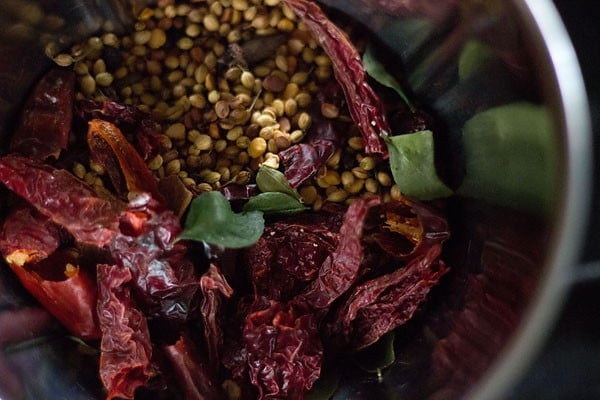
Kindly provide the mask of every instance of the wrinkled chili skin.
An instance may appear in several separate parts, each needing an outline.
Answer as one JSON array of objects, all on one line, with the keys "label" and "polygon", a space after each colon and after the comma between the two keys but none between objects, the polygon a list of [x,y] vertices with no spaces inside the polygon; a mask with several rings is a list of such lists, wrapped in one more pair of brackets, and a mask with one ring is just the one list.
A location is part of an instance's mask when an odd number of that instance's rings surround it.
[{"label": "wrinkled chili skin", "polygon": [[363,248],[361,242],[365,220],[370,209],[380,204],[380,197],[372,197],[367,199],[358,199],[349,206],[344,216],[344,221],[340,229],[338,243],[335,250],[326,258],[319,270],[317,277],[308,285],[307,289],[294,298],[294,303],[304,307],[315,310],[327,309],[330,305],[355,283],[359,276],[359,271],[363,258]]},{"label": "wrinkled chili skin", "polygon": [[343,306],[339,308],[333,325],[334,337],[345,343],[355,350],[360,350],[374,343],[387,333],[410,320],[426,298],[433,286],[437,285],[441,277],[449,270],[439,258],[441,250],[441,245],[436,245],[429,248],[428,252],[412,259],[407,265],[392,272],[367,281],[357,286],[353,291]]},{"label": "wrinkled chili skin", "polygon": [[43,76],[27,99],[23,107],[18,125],[12,136],[8,151],[18,153],[36,159],[44,160],[50,157],[58,158],[60,152],[68,147],[72,124],[74,96],[75,74],[72,70],[60,68],[53,68]]},{"label": "wrinkled chili skin", "polygon": [[77,241],[103,247],[109,243],[118,230],[118,214],[110,201],[101,198],[87,185],[65,170],[57,169],[41,162],[17,155],[11,154],[0,158],[0,181],[11,190],[31,204],[36,210],[71,233]]},{"label": "wrinkled chili skin", "polygon": [[202,275],[200,279],[200,289],[203,295],[200,306],[200,313],[202,317],[204,328],[204,335],[208,350],[208,360],[212,371],[218,371],[220,364],[220,352],[223,342],[223,334],[221,326],[222,321],[220,320],[222,309],[222,304],[225,299],[229,298],[233,295],[233,291],[226,278],[217,266],[211,263],[207,272]]},{"label": "wrinkled chili skin", "polygon": [[152,347],[147,322],[142,313],[136,308],[128,285],[132,278],[131,273],[128,269],[113,265],[100,264],[97,269],[99,293],[97,307],[97,311],[102,337],[100,347],[101,352],[100,361],[100,377],[108,392],[107,399],[119,398],[132,399],[137,388],[146,384],[154,373],[151,363],[152,353]]},{"label": "wrinkled chili skin", "polygon": [[161,127],[150,115],[140,110],[136,107],[122,104],[112,101],[78,100],[75,105],[75,112],[83,126],[79,128],[83,132],[87,131],[87,126],[88,122],[94,119],[100,119],[115,124],[130,140],[134,141],[137,149],[142,158],[146,160],[157,154],[160,148],[160,140]]},{"label": "wrinkled chili skin", "polygon": [[316,96],[315,105],[310,112],[311,118],[311,124],[303,141],[288,148],[278,153],[284,168],[285,177],[294,189],[305,181],[316,174],[319,169],[324,166],[344,140],[341,132],[346,132],[352,128],[345,123],[336,122],[321,116],[320,108],[323,103],[334,104],[340,109],[346,109],[346,104],[343,92],[337,82],[332,82],[323,87]]},{"label": "wrinkled chili skin", "polygon": [[294,221],[276,222],[265,227],[265,232],[258,242],[245,251],[245,257],[256,295],[279,301],[287,301],[305,288],[307,284],[315,279],[324,260],[334,251],[338,241],[338,234],[339,226],[334,226],[336,221],[326,225],[326,217],[321,225],[311,224],[310,220],[298,218]]},{"label": "wrinkled chili skin", "polygon": [[157,181],[136,149],[127,140],[118,127],[109,122],[98,119],[93,119],[88,124],[87,142],[92,159],[104,167],[112,181],[113,186],[120,196],[126,199],[129,192],[148,192],[156,199],[164,203],[166,202],[163,196],[159,191]]},{"label": "wrinkled chili skin", "polygon": [[279,153],[280,160],[284,166],[286,178],[290,184],[292,188],[296,188],[305,181],[316,174],[320,167],[324,166],[334,152],[336,148],[333,142],[328,140],[315,140],[308,143],[299,143]]},{"label": "wrinkled chili skin", "polygon": [[323,349],[319,335],[317,320],[314,314],[297,314],[295,310],[278,302],[270,301],[267,308],[250,313],[247,317],[243,332],[244,342],[246,346],[250,380],[259,390],[259,399],[302,399],[320,375]]},{"label": "wrinkled chili skin", "polygon": [[78,265],[77,253],[67,250],[58,250],[65,242],[60,228],[30,207],[21,207],[12,212],[4,221],[0,235],[0,250],[5,260],[26,289],[59,321],[74,335],[85,340],[99,339],[100,334],[95,314],[96,288],[94,280],[86,270],[78,269],[67,277],[64,273],[66,264]]},{"label": "wrinkled chili skin", "polygon": [[365,144],[365,153],[370,154],[379,154],[386,159],[387,155],[387,149],[380,136],[391,134],[383,105],[377,95],[367,82],[367,76],[359,54],[342,30],[333,24],[322,11],[317,4],[307,0],[283,0],[284,4],[290,8],[306,25],[331,60],[334,73],[345,94],[351,116],[362,132]]},{"label": "wrinkled chili skin", "polygon": [[6,218],[3,223],[0,233],[0,251],[6,261],[10,264],[16,264],[21,266],[27,263],[35,263],[44,259],[56,251],[63,242],[61,228],[31,207],[27,206],[22,206],[12,211]]},{"label": "wrinkled chili skin", "polygon": [[147,194],[142,194],[130,202],[127,209],[119,216],[119,233],[115,235],[109,246],[111,254],[118,265],[131,271],[134,290],[137,299],[150,317],[164,317],[182,322],[188,319],[197,299],[198,287],[193,264],[186,254],[187,248],[185,244],[175,240],[182,230],[178,217],[164,206]]},{"label": "wrinkled chili skin", "polygon": [[390,202],[385,204],[382,208],[381,215],[388,213],[405,216],[405,218],[416,220],[412,223],[419,225],[423,231],[417,243],[412,243],[407,247],[404,243],[400,243],[398,239],[402,239],[399,234],[391,232],[385,228],[385,217],[377,221],[375,229],[370,231],[369,233],[378,245],[380,250],[393,257],[399,259],[409,260],[413,257],[426,253],[432,245],[444,243],[450,236],[450,230],[447,219],[443,215],[441,211],[425,203],[406,200],[402,202]]}]

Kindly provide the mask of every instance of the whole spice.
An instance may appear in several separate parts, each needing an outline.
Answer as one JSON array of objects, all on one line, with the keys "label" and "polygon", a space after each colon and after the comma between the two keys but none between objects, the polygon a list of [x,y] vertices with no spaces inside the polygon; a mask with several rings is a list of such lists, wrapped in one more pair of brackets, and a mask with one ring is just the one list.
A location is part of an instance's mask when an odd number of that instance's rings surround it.
[{"label": "whole spice", "polygon": [[[362,349],[410,319],[448,268],[439,259],[442,243],[447,237],[445,220],[431,210],[405,202],[398,186],[394,184],[380,136],[388,133],[383,107],[367,82],[357,52],[342,31],[312,2],[271,0],[195,1],[187,3],[165,0],[142,10],[130,34],[122,36],[109,32],[74,45],[63,57],[48,46],[48,53],[77,80],[75,112],[69,143],[47,164],[26,153],[0,157],[0,180],[27,203],[29,215],[16,214],[33,225],[29,233],[5,219],[0,244],[4,258],[29,290],[76,336],[94,339],[100,335],[100,378],[110,397],[133,398],[140,386],[163,397],[222,398],[221,388],[233,398],[302,398],[321,376],[326,345],[334,341],[344,350]],[[65,252],[91,248],[97,253],[79,266],[79,258],[64,258]],[[48,264],[59,279],[52,283],[38,272]],[[86,272],[96,269],[96,280],[87,278]],[[60,101],[58,108],[74,107],[67,101]],[[81,287],[86,296],[70,295]],[[64,100],[72,88],[64,84]],[[65,303],[53,301],[66,293]],[[382,309],[390,318],[380,319]]]}]

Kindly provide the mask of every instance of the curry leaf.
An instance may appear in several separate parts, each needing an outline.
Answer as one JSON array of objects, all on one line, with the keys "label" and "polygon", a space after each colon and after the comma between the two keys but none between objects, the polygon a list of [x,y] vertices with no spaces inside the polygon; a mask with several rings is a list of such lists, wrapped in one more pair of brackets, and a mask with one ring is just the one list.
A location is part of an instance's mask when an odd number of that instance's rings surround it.
[{"label": "curry leaf", "polygon": [[458,75],[460,80],[465,80],[475,74],[483,65],[492,60],[495,56],[492,50],[488,45],[476,40],[471,40],[466,42],[460,55],[458,65]]},{"label": "curry leaf", "polygon": [[256,184],[261,192],[279,192],[284,193],[300,201],[300,196],[296,190],[292,188],[288,181],[283,173],[275,169],[265,166],[261,166],[256,176]]},{"label": "curry leaf", "polygon": [[421,200],[429,200],[446,197],[452,195],[452,190],[445,185],[437,175],[434,160],[434,147],[433,134],[427,130],[414,133],[389,137],[385,139],[388,146],[390,165],[393,177],[401,192],[409,197]]},{"label": "curry leaf", "polygon": [[179,238],[200,241],[228,248],[240,248],[247,247],[257,242],[264,230],[264,220],[262,211],[251,211],[239,213],[233,212],[230,204],[224,196],[218,191],[211,191],[196,197],[192,202],[185,223],[185,228]]},{"label": "curry leaf", "polygon": [[267,214],[271,214],[286,215],[293,214],[307,210],[308,208],[301,203],[298,199],[282,192],[265,192],[253,197],[245,204],[244,211],[261,211]]},{"label": "curry leaf", "polygon": [[525,102],[517,102],[496,107],[480,112],[467,121],[463,129],[463,139],[466,163],[466,173],[464,181],[457,191],[459,195],[477,198],[507,206],[542,214],[551,212],[556,191],[557,173],[560,164],[556,150],[558,147],[551,116],[546,107]]},{"label": "curry leaf", "polygon": [[408,106],[412,111],[413,107],[407,96],[400,84],[385,68],[375,55],[374,50],[372,45],[368,45],[366,48],[362,59],[364,68],[369,76],[370,76],[379,83],[394,90]]}]

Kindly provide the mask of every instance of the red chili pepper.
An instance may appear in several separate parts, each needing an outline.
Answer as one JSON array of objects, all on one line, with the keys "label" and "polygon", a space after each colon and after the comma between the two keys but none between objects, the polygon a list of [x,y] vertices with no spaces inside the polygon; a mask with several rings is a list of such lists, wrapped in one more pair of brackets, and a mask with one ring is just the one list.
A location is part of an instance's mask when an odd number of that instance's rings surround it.
[{"label": "red chili pepper", "polygon": [[251,313],[247,316],[243,332],[244,341],[246,346],[250,380],[259,390],[259,399],[301,399],[312,386],[320,374],[323,355],[323,348],[319,335],[317,319],[314,314],[298,314],[292,307],[272,300],[266,308]]},{"label": "red chili pepper", "polygon": [[139,387],[145,385],[155,372],[151,363],[152,353],[152,346],[147,321],[143,314],[136,308],[132,298],[129,283],[132,278],[131,273],[128,269],[114,265],[100,264],[98,268],[98,278],[99,294],[97,310],[100,327],[102,332],[100,366],[100,377],[108,392],[107,399],[119,398],[126,399],[133,399],[135,390]]},{"label": "red chili pepper", "polygon": [[150,317],[162,317],[183,322],[188,319],[198,293],[199,284],[194,272],[194,265],[187,253],[188,247],[182,242],[175,242],[182,229],[178,217],[148,194],[144,194],[131,201],[119,219],[119,231],[108,247],[115,262],[121,267],[130,270],[132,277],[132,286],[140,308]]},{"label": "red chili pepper", "polygon": [[223,298],[228,298],[232,296],[233,290],[228,283],[225,277],[215,264],[211,264],[208,271],[203,274],[200,279],[200,288],[203,295],[200,308],[204,325],[205,338],[208,346],[208,355],[210,366],[213,371],[217,371],[220,364],[219,349],[221,347],[223,339],[223,334],[218,320]]},{"label": "red chili pepper", "polygon": [[335,333],[341,336],[342,340],[356,350],[364,348],[374,343],[385,334],[410,320],[429,293],[432,287],[436,285],[441,277],[449,270],[439,258],[442,246],[438,244],[429,248],[427,253],[414,258],[403,268],[399,268],[391,273],[369,280],[356,287],[344,304],[339,310],[333,324]]},{"label": "red chili pepper", "polygon": [[35,263],[45,259],[56,251],[61,244],[61,239],[60,228],[46,217],[37,212],[36,210],[30,207],[22,207],[11,212],[4,222],[0,234],[0,251],[8,264],[12,265],[23,266],[28,263]]},{"label": "red chili pepper", "polygon": [[134,139],[138,151],[145,161],[157,154],[160,148],[161,127],[159,123],[154,120],[150,114],[142,111],[135,106],[122,104],[112,101],[96,101],[87,99],[77,101],[75,107],[76,115],[84,121],[88,122],[93,119],[99,119],[113,123],[127,136]]},{"label": "red chili pepper", "polygon": [[78,242],[90,244],[102,247],[109,243],[118,231],[118,210],[115,210],[113,202],[99,197],[93,189],[65,170],[56,169],[39,161],[12,154],[0,158],[0,181],[11,190],[31,204],[35,209],[55,223],[61,226],[71,233]]},{"label": "red chili pepper", "polygon": [[39,81],[31,95],[27,100],[23,108],[18,126],[13,134],[9,148],[11,152],[17,152],[36,159],[45,159],[51,156],[57,158],[62,150],[67,148],[69,142],[73,112],[75,74],[72,70],[56,68],[50,71]]},{"label": "red chili pepper", "polygon": [[89,123],[87,139],[92,159],[104,167],[110,178],[115,189],[126,200],[128,192],[148,192],[156,199],[164,203],[165,199],[159,191],[156,179],[152,174],[137,151],[114,124],[98,119],[93,119]]},{"label": "red chili pepper", "polygon": [[[97,296],[96,284],[93,278],[83,269],[78,267],[76,258],[69,250],[57,252],[38,264],[22,266],[14,264],[8,264],[26,289],[66,328],[74,335],[85,340],[99,339],[100,333],[95,312]],[[60,271],[64,272],[62,280],[52,280],[44,278],[36,269],[53,269],[55,273]],[[69,263],[72,267],[65,268]]]},{"label": "red chili pepper", "polygon": [[339,241],[335,250],[324,261],[315,280],[311,282],[305,291],[292,300],[302,307],[307,306],[311,309],[319,310],[326,309],[355,283],[358,278],[360,266],[363,260],[363,250],[361,242],[366,217],[369,210],[380,203],[380,197],[374,197],[367,199],[358,199],[350,205],[344,217],[344,221],[339,231]]},{"label": "red chili pepper", "polygon": [[292,10],[308,28],[331,60],[334,73],[345,94],[351,116],[362,132],[365,144],[365,150],[368,154],[377,153],[387,158],[387,149],[381,137],[392,133],[391,132],[381,100],[367,82],[367,76],[359,54],[344,32],[333,23],[314,2],[306,0],[283,0],[284,4]]}]

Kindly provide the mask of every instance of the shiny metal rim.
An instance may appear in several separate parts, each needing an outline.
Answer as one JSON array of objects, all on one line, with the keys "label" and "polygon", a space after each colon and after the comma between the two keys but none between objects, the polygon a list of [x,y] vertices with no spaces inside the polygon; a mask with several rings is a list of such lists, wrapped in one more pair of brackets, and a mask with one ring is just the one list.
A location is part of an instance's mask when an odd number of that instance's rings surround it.
[{"label": "shiny metal rim", "polygon": [[554,109],[560,111],[557,116],[560,128],[564,133],[564,164],[562,174],[563,187],[553,235],[548,247],[550,251],[547,260],[548,265],[529,308],[523,317],[523,321],[497,362],[467,397],[482,400],[500,399],[506,396],[511,387],[518,383],[518,379],[532,362],[535,356],[548,336],[564,302],[569,285],[571,275],[580,250],[586,225],[589,202],[591,179],[591,123],[583,79],[572,44],[556,9],[550,0],[520,0],[514,2],[519,15],[540,52],[538,56],[540,64],[549,66],[546,93]]}]

